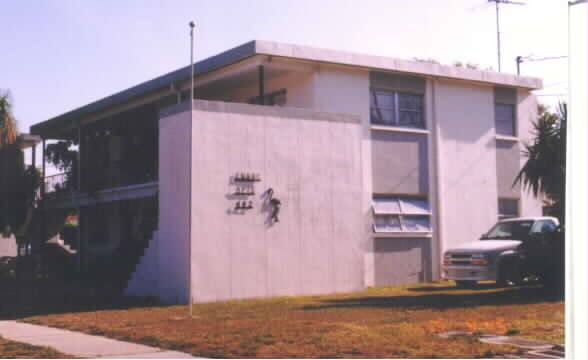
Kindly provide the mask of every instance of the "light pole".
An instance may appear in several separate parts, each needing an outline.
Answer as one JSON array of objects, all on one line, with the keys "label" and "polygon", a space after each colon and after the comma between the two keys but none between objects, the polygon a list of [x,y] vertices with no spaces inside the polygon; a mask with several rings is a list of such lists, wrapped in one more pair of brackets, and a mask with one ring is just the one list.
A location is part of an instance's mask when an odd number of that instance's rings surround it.
[{"label": "light pole", "polygon": [[193,103],[194,99],[194,36],[194,30],[195,24],[191,20],[189,24],[190,28],[190,53],[191,71],[190,94],[190,111],[189,156],[189,194],[188,201],[189,205],[188,240],[188,293],[190,319],[193,317],[192,278],[192,239],[191,234],[192,224],[192,141],[193,113],[194,107]]}]

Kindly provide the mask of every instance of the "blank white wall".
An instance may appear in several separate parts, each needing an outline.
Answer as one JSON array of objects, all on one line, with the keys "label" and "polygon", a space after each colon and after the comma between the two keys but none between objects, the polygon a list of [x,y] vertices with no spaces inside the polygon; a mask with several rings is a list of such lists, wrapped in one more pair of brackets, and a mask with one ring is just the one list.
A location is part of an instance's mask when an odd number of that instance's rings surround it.
[{"label": "blank white wall", "polygon": [[[314,112],[294,109],[199,101],[194,113],[192,175],[192,284],[194,300],[199,302],[239,298],[285,295],[320,294],[359,290],[363,288],[363,252],[360,235],[363,224],[361,213],[361,138],[358,119],[347,115],[318,114]],[[253,183],[255,195],[246,197],[233,195],[237,185],[231,179],[236,172],[252,172],[261,174],[261,181]],[[280,222],[270,225],[269,218],[271,209],[262,194],[271,187],[281,202]],[[235,201],[253,201],[254,209],[234,212]]]},{"label": "blank white wall", "polygon": [[159,140],[159,263],[159,293],[162,300],[168,303],[187,303],[189,243],[190,236],[189,223],[190,146],[190,112],[183,112],[160,119]]},{"label": "blank white wall", "polygon": [[442,168],[439,191],[443,192],[441,210],[443,250],[462,243],[478,239],[482,233],[490,228],[497,220],[497,190],[493,88],[489,86],[482,86],[439,80],[436,91],[437,121],[440,127],[440,140],[438,157]]}]

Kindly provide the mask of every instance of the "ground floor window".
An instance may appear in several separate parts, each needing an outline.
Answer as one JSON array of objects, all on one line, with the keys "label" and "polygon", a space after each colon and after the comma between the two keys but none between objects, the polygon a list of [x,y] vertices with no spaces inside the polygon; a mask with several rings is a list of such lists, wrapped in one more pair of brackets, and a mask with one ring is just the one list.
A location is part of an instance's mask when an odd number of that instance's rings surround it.
[{"label": "ground floor window", "polygon": [[426,198],[403,196],[374,196],[373,201],[374,224],[373,225],[374,232],[379,233],[395,233],[418,232],[426,233],[431,231],[431,222],[430,218],[431,214],[429,204]]},{"label": "ground floor window", "polygon": [[498,218],[501,219],[510,218],[519,216],[519,199],[512,199],[498,198]]}]

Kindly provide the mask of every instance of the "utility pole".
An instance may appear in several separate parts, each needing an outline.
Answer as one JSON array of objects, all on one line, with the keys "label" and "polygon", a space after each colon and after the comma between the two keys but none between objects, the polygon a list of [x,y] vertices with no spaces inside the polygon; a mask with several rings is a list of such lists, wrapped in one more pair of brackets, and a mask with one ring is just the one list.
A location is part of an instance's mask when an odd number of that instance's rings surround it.
[{"label": "utility pole", "polygon": [[507,0],[488,0],[488,2],[495,2],[496,8],[496,16],[497,38],[497,44],[498,66],[498,70],[500,73],[501,69],[501,50],[500,35],[499,14],[499,4],[507,4],[522,5],[526,5],[525,3]]}]

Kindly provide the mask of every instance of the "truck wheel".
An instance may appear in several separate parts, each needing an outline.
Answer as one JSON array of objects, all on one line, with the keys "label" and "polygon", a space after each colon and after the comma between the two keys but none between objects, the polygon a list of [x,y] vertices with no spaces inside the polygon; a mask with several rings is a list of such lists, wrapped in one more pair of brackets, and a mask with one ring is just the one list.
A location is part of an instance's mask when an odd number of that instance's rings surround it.
[{"label": "truck wheel", "polygon": [[463,280],[459,281],[456,281],[456,284],[458,288],[474,288],[477,283],[477,281],[467,280]]},{"label": "truck wheel", "polygon": [[519,264],[515,259],[507,259],[500,265],[498,273],[497,285],[500,287],[504,287],[515,286],[521,284],[522,280],[522,276]]}]

